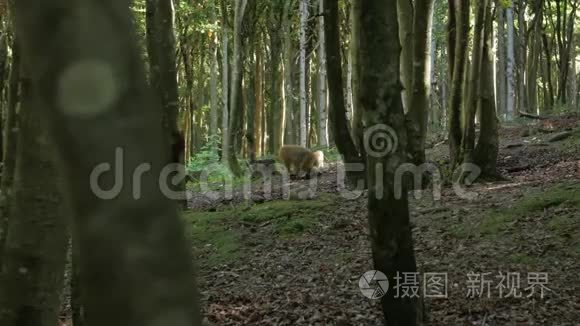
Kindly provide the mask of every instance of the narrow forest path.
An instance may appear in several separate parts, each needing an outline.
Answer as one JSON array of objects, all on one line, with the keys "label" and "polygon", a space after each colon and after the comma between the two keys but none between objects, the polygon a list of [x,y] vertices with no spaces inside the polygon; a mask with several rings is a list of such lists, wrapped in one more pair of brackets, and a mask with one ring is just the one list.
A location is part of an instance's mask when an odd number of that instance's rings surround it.
[{"label": "narrow forest path", "polygon": [[[580,272],[580,127],[577,117],[550,121],[528,127],[518,126],[503,129],[499,166],[507,181],[477,184],[468,190],[477,195],[473,200],[462,199],[450,188],[443,188],[441,199],[436,201],[430,196],[410,200],[411,214],[417,259],[421,273],[447,273],[447,298],[426,298],[427,309],[431,325],[578,325],[580,306],[578,276]],[[336,169],[331,167],[321,176],[316,199],[283,201],[279,190],[274,191],[274,200],[269,200],[258,190],[251,195],[256,203],[248,204],[237,193],[231,201],[213,201],[192,196],[192,210],[185,214],[200,271],[199,278],[206,318],[212,325],[381,325],[381,312],[377,303],[362,297],[358,287],[358,278],[372,267],[366,219],[366,195],[352,200],[343,199],[336,191]],[[501,274],[521,277],[521,283],[513,287],[523,298],[505,297],[509,289],[501,289]],[[490,286],[489,298],[485,287],[483,297],[466,298],[474,289],[468,280],[483,276]],[[531,280],[548,275],[544,299],[540,298],[539,288],[529,299]],[[439,144],[428,152],[433,162],[445,161],[446,144]],[[570,134],[555,140],[556,132],[549,132],[550,124],[557,130],[571,129]],[[291,187],[303,187],[306,181],[292,182]]]}]

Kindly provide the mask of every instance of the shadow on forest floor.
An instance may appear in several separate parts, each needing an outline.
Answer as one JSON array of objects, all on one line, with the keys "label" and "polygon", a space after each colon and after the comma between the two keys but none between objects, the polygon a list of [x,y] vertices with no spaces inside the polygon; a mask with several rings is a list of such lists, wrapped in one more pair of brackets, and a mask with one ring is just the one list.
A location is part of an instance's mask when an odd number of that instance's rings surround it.
[{"label": "shadow on forest floor", "polygon": [[[426,197],[420,200],[412,199],[410,205],[417,260],[421,273],[447,273],[447,299],[425,299],[431,325],[574,325],[579,320],[578,281],[580,267],[580,132],[577,118],[564,121],[552,121],[559,129],[573,129],[563,140],[553,140],[554,134],[545,129],[545,125],[517,126],[502,129],[499,168],[508,181],[476,184],[470,191],[477,193],[477,199],[470,201],[459,198],[448,188],[443,188],[441,201],[434,201]],[[194,196],[191,203],[192,209],[184,214],[200,271],[199,277],[206,317],[210,324],[221,325],[381,325],[381,314],[378,303],[362,297],[358,287],[358,278],[372,267],[366,219],[366,196],[347,201],[336,193],[336,169],[330,167],[319,181],[318,196],[313,200],[283,201],[279,189],[273,191],[273,200],[269,200],[257,189],[252,195],[253,203],[242,200],[239,195],[228,201],[211,201]],[[520,275],[522,283],[513,285],[517,295],[520,291],[523,298],[505,297],[509,289],[502,288],[499,275]],[[544,298],[540,298],[539,287],[529,299],[531,281],[528,277],[540,276],[533,273],[545,273],[549,276]],[[484,285],[482,297],[468,298],[474,289],[468,280],[484,274],[489,283],[489,298]],[[441,142],[428,151],[434,162],[445,161],[447,146]],[[301,187],[306,181],[294,181],[290,187]]]}]

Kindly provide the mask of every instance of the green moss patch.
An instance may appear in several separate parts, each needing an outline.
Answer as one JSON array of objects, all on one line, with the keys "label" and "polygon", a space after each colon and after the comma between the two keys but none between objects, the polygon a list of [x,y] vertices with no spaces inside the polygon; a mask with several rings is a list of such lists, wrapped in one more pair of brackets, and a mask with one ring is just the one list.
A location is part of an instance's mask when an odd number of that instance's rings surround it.
[{"label": "green moss patch", "polygon": [[317,226],[320,219],[333,213],[336,201],[336,196],[327,194],[322,194],[317,198],[312,200],[294,201],[278,200],[255,205],[248,209],[242,206],[218,212],[185,212],[183,218],[195,249],[202,252],[202,256],[207,256],[208,264],[212,265],[223,264],[238,258],[244,250],[240,250],[244,244],[244,233],[251,229],[256,230],[267,229],[269,233],[274,233],[284,237],[298,236],[309,231]]}]

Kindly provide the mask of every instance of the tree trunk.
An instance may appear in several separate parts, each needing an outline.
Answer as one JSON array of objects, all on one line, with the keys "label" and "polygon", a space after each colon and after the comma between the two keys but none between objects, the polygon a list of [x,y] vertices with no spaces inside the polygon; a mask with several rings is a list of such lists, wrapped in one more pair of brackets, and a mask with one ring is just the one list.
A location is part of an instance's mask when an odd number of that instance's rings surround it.
[{"label": "tree trunk", "polygon": [[[410,225],[407,192],[403,183],[401,190],[395,183],[395,174],[400,164],[406,161],[407,135],[404,122],[404,112],[401,100],[401,88],[399,79],[400,65],[400,44],[398,40],[397,8],[395,1],[373,0],[363,0],[361,4],[361,26],[360,49],[361,81],[360,100],[368,133],[378,127],[379,134],[386,124],[396,133],[398,144],[397,148],[386,146],[376,148],[371,142],[367,157],[367,168],[369,224],[372,252],[375,269],[385,274],[388,278],[390,284],[395,284],[396,277],[404,273],[417,273],[417,268],[414,253],[411,229]],[[389,290],[382,298],[382,309],[388,326],[405,326],[422,325],[423,319],[421,301],[416,298],[404,298]],[[396,189],[402,192],[397,196]]]},{"label": "tree trunk", "polygon": [[[8,54],[8,43],[7,35],[3,34],[0,37],[0,101],[4,101],[4,92],[8,83],[6,82],[9,77]],[[3,113],[1,118],[0,116],[0,146],[2,146],[4,141],[3,136],[4,124]],[[3,152],[2,148],[0,148],[0,161],[4,162]],[[0,112],[2,114],[4,110],[3,108]],[[2,237],[0,234],[0,240]]]},{"label": "tree trunk", "polygon": [[262,59],[262,48],[259,43],[256,48],[256,58],[255,69],[256,73],[254,89],[255,95],[254,132],[254,143],[255,147],[254,149],[256,157],[261,157],[263,154],[261,150],[263,146],[262,141],[262,123],[263,115],[262,117],[263,107],[263,84],[264,86],[263,78],[264,70]]},{"label": "tree trunk", "polygon": [[[172,153],[169,163],[181,163],[181,155],[184,149],[184,145],[183,136],[178,132],[177,119],[179,111],[179,100],[177,78],[177,68],[175,55],[174,12],[173,0],[146,0],[147,20],[146,19],[147,28],[147,40],[150,68],[150,80],[152,87],[156,92],[157,98],[160,99],[163,112],[163,125],[167,135],[168,142],[167,146]],[[180,193],[185,194],[185,182],[180,182],[179,184],[170,186],[175,193]],[[187,209],[187,201],[184,195],[183,197],[178,199],[182,207]],[[182,148],[177,148],[177,146],[182,146]]]},{"label": "tree trunk", "polygon": [[307,146],[307,138],[309,129],[308,126],[308,104],[309,104],[307,92],[307,81],[309,73],[307,65],[307,32],[309,16],[309,0],[300,0],[300,145],[304,147]]},{"label": "tree trunk", "polygon": [[0,275],[0,324],[4,326],[35,325],[53,326],[57,322],[60,305],[60,291],[62,290],[68,235],[66,223],[54,160],[54,149],[41,122],[43,118],[38,111],[34,111],[37,101],[33,97],[35,93],[30,91],[30,80],[23,79],[22,88],[22,102],[20,113],[19,147],[17,155],[14,189],[10,204],[10,216]]},{"label": "tree trunk", "polygon": [[397,0],[397,7],[399,27],[399,36],[402,48],[400,61],[401,63],[401,81],[403,88],[402,95],[404,111],[408,112],[412,97],[413,81],[413,63],[414,59],[413,56],[414,34],[413,27],[414,23],[413,19],[414,15],[413,0]]},{"label": "tree trunk", "polygon": [[325,43],[326,43],[324,29],[324,0],[319,0],[319,11],[323,14],[319,17],[318,30],[319,39],[318,54],[319,69],[318,78],[318,103],[319,123],[318,121],[319,129],[319,143],[321,146],[328,147],[328,113],[327,98],[328,94],[327,83],[326,60]]},{"label": "tree trunk", "polygon": [[539,114],[538,109],[538,98],[537,89],[538,67],[541,56],[541,27],[543,19],[543,14],[542,10],[543,6],[543,0],[535,0],[534,3],[533,10],[535,14],[534,19],[532,23],[533,27],[530,37],[530,50],[528,54],[526,81],[526,95],[528,102],[528,111],[533,114]]},{"label": "tree trunk", "polygon": [[[15,2],[16,31],[22,46],[22,56],[38,96],[39,109],[57,147],[59,168],[65,179],[65,197],[74,217],[73,232],[80,249],[83,296],[88,325],[131,326],[154,324],[165,325],[201,325],[201,319],[194,277],[190,245],[186,241],[175,203],[168,198],[167,188],[159,187],[160,176],[169,159],[165,132],[161,124],[163,112],[148,90],[129,8],[129,2],[114,0],[96,2],[84,0],[53,2],[24,0]],[[134,176],[140,177],[140,183],[134,182]],[[117,171],[110,174],[113,165]],[[93,176],[91,183],[87,176]]]},{"label": "tree trunk", "polygon": [[[338,13],[338,5],[336,1],[325,1],[325,32],[329,98],[329,114],[330,122],[338,150],[343,157],[345,163],[359,163],[361,159],[352,139],[348,122],[346,115],[345,100],[343,86],[342,61],[340,46],[340,37]],[[357,175],[353,173],[349,173],[350,181],[354,182]]]},{"label": "tree trunk", "polygon": [[507,49],[505,39],[505,10],[499,0],[496,5],[497,23],[497,62],[496,71],[497,111],[503,119],[507,119],[507,108],[506,104],[507,100],[507,81],[506,76],[507,68],[506,64],[507,58]]},{"label": "tree trunk", "polygon": [[236,134],[234,131],[238,131],[240,126],[240,120],[242,119],[243,111],[241,98],[242,86],[243,62],[244,64],[243,51],[242,28],[247,0],[236,0],[235,5],[234,36],[234,43],[231,87],[229,100],[231,117],[229,125],[227,157],[228,167],[235,176],[241,176],[242,171],[237,158],[236,147]]},{"label": "tree trunk", "polygon": [[364,157],[364,135],[363,118],[362,120],[363,113],[360,107],[359,101],[360,79],[359,49],[360,45],[360,19],[355,17],[360,17],[360,4],[361,0],[351,0],[351,25],[350,54],[352,61],[352,81],[353,111],[352,132],[355,144],[358,151],[361,155],[361,157]]},{"label": "tree trunk", "polygon": [[474,38],[473,43],[472,58],[467,86],[467,95],[464,107],[464,115],[462,145],[461,155],[464,163],[471,163],[473,159],[472,155],[475,143],[475,118],[479,100],[479,96],[481,75],[481,70],[484,42],[485,15],[487,10],[487,0],[481,0],[476,2],[475,15]]},{"label": "tree trunk", "polygon": [[515,111],[515,86],[516,86],[514,73],[515,63],[514,46],[515,48],[514,29],[514,24],[513,7],[509,6],[511,7],[506,8],[507,36],[507,40],[506,44],[507,48],[506,79],[507,79],[506,90],[507,94],[506,107],[506,111],[507,115],[506,119],[509,121],[513,120]]},{"label": "tree trunk", "polygon": [[407,128],[409,135],[409,152],[412,158],[412,162],[418,166],[425,162],[425,144],[431,87],[431,70],[430,66],[432,18],[433,6],[433,0],[416,0],[413,21],[413,70],[412,87],[409,91],[411,95],[409,101],[409,106],[407,110]]},{"label": "tree trunk", "polygon": [[278,152],[283,142],[285,117],[285,113],[282,109],[281,79],[280,72],[282,45],[281,34],[282,16],[284,12],[282,5],[274,2],[271,4],[270,35],[270,74],[269,83],[270,103],[271,103],[269,111],[271,124],[268,133],[270,138],[269,147],[269,151],[272,155]]},{"label": "tree trunk", "polygon": [[[210,70],[210,124],[209,133],[210,139],[214,139],[217,135],[218,129],[218,110],[219,112],[218,103],[218,76],[217,72],[218,62],[218,37],[217,31],[212,31],[212,38],[210,42],[211,55]],[[215,6],[215,2],[212,7],[211,12],[212,23],[217,23],[217,18]]]},{"label": "tree trunk", "polygon": [[517,68],[518,72],[518,112],[527,112],[528,108],[526,94],[526,82],[525,78],[526,72],[526,56],[527,52],[526,31],[527,30],[525,18],[526,5],[525,0],[518,0],[518,66]]},{"label": "tree trunk", "polygon": [[452,80],[451,84],[452,92],[450,100],[448,119],[449,119],[449,137],[450,155],[452,166],[455,166],[460,158],[460,148],[462,136],[461,120],[461,112],[464,89],[464,77],[466,69],[469,23],[469,2],[461,0],[454,0],[449,2],[451,11],[455,12],[451,16],[455,17],[455,22],[452,26],[455,30],[455,36],[451,38],[455,43],[453,50],[453,57],[450,53],[450,60],[455,60],[450,65],[452,67]]},{"label": "tree trunk", "polygon": [[497,169],[497,161],[499,149],[498,127],[493,88],[493,59],[491,35],[493,27],[492,22],[491,7],[489,2],[486,7],[486,15],[483,53],[481,70],[480,97],[481,119],[481,130],[477,145],[474,152],[474,163],[481,168],[483,177],[493,178],[497,178],[498,174]]},{"label": "tree trunk", "polygon": [[229,120],[230,116],[229,109],[229,94],[230,96],[229,87],[229,52],[228,45],[229,47],[227,20],[227,7],[225,4],[225,0],[222,0],[222,39],[221,43],[222,53],[222,100],[223,104],[222,111],[222,149],[221,156],[223,164],[228,164],[229,150]]},{"label": "tree trunk", "polygon": [[286,119],[285,124],[285,143],[296,143],[296,138],[294,124],[295,115],[294,108],[294,93],[293,66],[294,62],[291,27],[291,15],[294,2],[293,0],[287,0],[284,4],[284,11],[282,20],[283,40],[284,63],[283,67],[284,71],[284,108]]},{"label": "tree trunk", "polygon": [[12,45],[12,60],[10,68],[10,73],[8,85],[8,102],[4,113],[3,136],[3,156],[4,158],[0,183],[0,189],[1,193],[0,200],[0,261],[1,263],[2,247],[6,237],[6,232],[8,220],[8,213],[7,208],[11,196],[16,163],[16,153],[18,146],[18,140],[17,136],[18,128],[18,117],[17,110],[20,100],[20,76],[21,68],[20,51],[14,39]]}]

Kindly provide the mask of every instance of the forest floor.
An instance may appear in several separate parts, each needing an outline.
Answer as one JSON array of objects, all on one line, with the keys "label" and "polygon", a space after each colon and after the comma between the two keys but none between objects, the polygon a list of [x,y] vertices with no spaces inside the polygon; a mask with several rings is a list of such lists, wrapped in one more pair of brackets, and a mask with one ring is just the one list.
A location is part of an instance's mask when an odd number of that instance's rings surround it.
[{"label": "forest floor", "polygon": [[[506,181],[477,183],[468,190],[477,196],[473,200],[462,199],[449,187],[444,187],[439,201],[424,195],[422,199],[411,198],[410,206],[416,255],[421,279],[439,273],[447,274],[447,297],[425,299],[429,325],[578,325],[580,318],[579,276],[580,272],[580,120],[577,116],[505,127],[500,131],[501,145],[499,168]],[[357,283],[363,273],[373,269],[367,226],[366,192],[356,199],[346,200],[336,190],[336,167],[331,165],[319,179],[316,198],[309,200],[282,200],[280,189],[275,187],[271,200],[255,186],[250,200],[244,200],[241,191],[234,190],[234,198],[211,200],[199,194],[190,199],[191,210],[184,214],[199,270],[198,274],[206,320],[213,325],[381,325],[382,315],[378,301],[372,301],[361,294]],[[430,161],[446,162],[446,145],[440,142],[428,151]],[[292,181],[290,189],[303,188],[308,181]],[[401,286],[400,291],[413,289],[413,279]],[[543,299],[539,289],[542,284],[546,286]]]},{"label": "forest floor", "polygon": [[[419,199],[412,195],[410,205],[416,255],[421,279],[441,273],[447,277],[446,298],[425,298],[430,325],[577,325],[580,320],[579,278],[580,272],[580,118],[571,117],[504,127],[501,131],[501,148],[499,168],[506,181],[477,183],[468,190],[476,196],[470,200],[461,198],[449,187],[444,187],[438,200],[426,195]],[[184,214],[194,248],[207,321],[215,325],[381,325],[381,313],[379,304],[364,297],[359,290],[358,281],[362,274],[372,268],[367,222],[366,193],[355,199],[344,199],[336,189],[336,166],[332,165],[319,177],[316,197],[309,200],[283,200],[280,188],[275,186],[270,199],[262,192],[259,181],[254,186],[250,200],[244,200],[241,191],[234,190],[234,198],[211,200],[199,194],[190,199],[191,210]],[[447,145],[440,143],[427,152],[432,162],[446,162]],[[290,189],[303,189],[309,181],[291,181]],[[411,280],[400,288],[401,292],[414,288]],[[545,285],[543,299],[540,291],[541,285]]]}]

